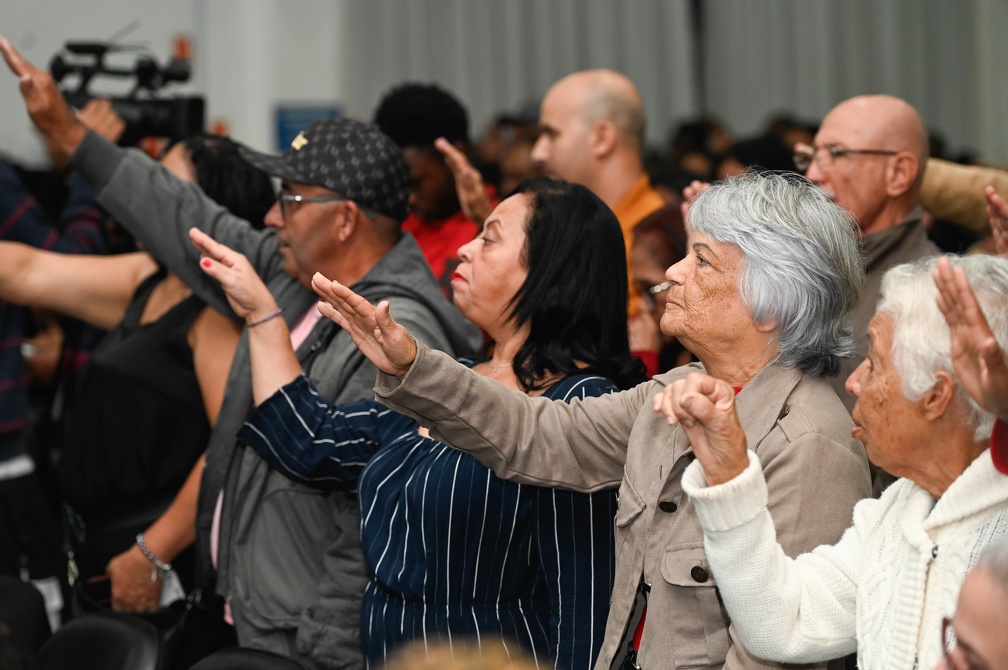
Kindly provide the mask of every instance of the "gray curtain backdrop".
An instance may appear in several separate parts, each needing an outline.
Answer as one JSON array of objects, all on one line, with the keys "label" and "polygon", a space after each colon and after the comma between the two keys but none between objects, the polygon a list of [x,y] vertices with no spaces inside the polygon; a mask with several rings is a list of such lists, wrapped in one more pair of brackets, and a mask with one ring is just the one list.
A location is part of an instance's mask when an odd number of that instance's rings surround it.
[{"label": "gray curtain backdrop", "polygon": [[[625,72],[639,85],[649,118],[648,139],[653,145],[663,141],[669,127],[704,111],[721,118],[738,137],[758,131],[770,115],[785,111],[815,122],[839,100],[859,93],[886,92],[902,96],[918,107],[929,127],[945,136],[951,151],[971,149],[987,160],[1008,164],[1008,89],[1003,72],[1008,61],[1008,0],[173,0],[3,0],[0,31],[38,63],[45,64],[67,39],[105,39],[135,21],[136,28],[123,41],[144,44],[164,60],[176,33],[192,36],[194,80],[180,91],[206,95],[209,120],[222,119],[235,137],[259,149],[277,150],[275,110],[280,106],[339,104],[350,114],[369,119],[382,93],[404,80],[434,81],[457,93],[471,111],[473,134],[480,134],[495,114],[537,102],[552,82],[574,70],[604,66]],[[0,73],[0,153],[43,153],[25,117],[13,76]]]},{"label": "gray curtain backdrop", "polygon": [[496,111],[515,108],[540,97],[552,82],[573,70],[606,66],[626,73],[641,89],[649,119],[648,140],[663,143],[668,127],[703,111],[722,119],[737,136],[757,132],[771,115],[785,111],[815,122],[838,101],[860,93],[885,92],[905,98],[919,109],[929,127],[944,136],[951,151],[973,150],[989,160],[1008,162],[1008,140],[1004,121],[1008,116],[1008,86],[1000,72],[1008,62],[1008,2],[1002,0],[403,0],[371,0],[347,5],[347,21],[354,27],[346,47],[363,56],[346,61],[347,100],[372,102],[357,111],[368,114],[382,93],[394,82],[410,79],[436,81],[457,92],[470,109],[478,133]]}]

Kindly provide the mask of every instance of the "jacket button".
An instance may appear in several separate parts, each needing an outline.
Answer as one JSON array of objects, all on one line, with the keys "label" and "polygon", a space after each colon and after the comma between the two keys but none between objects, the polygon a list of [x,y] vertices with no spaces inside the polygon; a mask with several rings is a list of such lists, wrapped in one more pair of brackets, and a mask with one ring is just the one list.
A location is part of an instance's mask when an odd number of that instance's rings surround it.
[{"label": "jacket button", "polygon": [[670,500],[660,501],[658,506],[661,511],[668,513],[672,513],[676,511],[678,507],[676,503]]},{"label": "jacket button", "polygon": [[708,571],[704,568],[700,566],[694,566],[691,570],[691,576],[696,582],[700,583],[704,583],[709,580],[709,575]]}]

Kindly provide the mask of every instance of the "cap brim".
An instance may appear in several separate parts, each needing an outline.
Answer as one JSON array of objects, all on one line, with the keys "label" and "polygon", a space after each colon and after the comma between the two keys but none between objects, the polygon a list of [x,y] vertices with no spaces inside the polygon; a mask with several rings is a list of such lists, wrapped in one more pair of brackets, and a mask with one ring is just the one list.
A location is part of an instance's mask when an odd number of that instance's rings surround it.
[{"label": "cap brim", "polygon": [[256,152],[243,146],[238,148],[241,157],[251,165],[269,175],[291,182],[308,183],[305,176],[301,174],[290,165],[283,156]]}]

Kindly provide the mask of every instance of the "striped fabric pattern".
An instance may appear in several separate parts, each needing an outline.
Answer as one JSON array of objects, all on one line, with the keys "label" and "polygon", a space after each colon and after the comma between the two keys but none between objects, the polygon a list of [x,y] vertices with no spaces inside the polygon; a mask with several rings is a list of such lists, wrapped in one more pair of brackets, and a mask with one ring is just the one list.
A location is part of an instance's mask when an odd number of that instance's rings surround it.
[{"label": "striped fabric pattern", "polygon": [[[584,494],[530,486],[500,480],[471,456],[419,433],[417,423],[370,400],[331,409],[303,376],[289,384],[255,410],[240,435],[263,459],[291,478],[323,489],[338,487],[357,491],[361,517],[362,546],[372,578],[364,595],[361,628],[368,663],[379,666],[400,643],[418,639],[428,644],[502,640],[531,652],[539,663],[569,670],[590,669],[602,641],[614,574],[614,542],[615,490]],[[609,380],[581,374],[554,384],[543,395],[562,401],[617,391]]]}]

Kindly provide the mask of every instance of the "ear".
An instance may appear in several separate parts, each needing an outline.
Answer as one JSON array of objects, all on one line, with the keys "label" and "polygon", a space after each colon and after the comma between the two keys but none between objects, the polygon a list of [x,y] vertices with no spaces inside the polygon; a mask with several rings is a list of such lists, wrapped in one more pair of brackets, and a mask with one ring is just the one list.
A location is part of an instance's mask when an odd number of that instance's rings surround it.
[{"label": "ear", "polygon": [[772,333],[777,330],[778,324],[776,319],[771,319],[764,323],[759,323],[754,320],[753,324],[757,331],[761,333],[768,334]]},{"label": "ear", "polygon": [[349,201],[340,202],[336,210],[332,221],[333,231],[336,240],[342,244],[352,237],[357,229],[359,216],[363,215],[356,203]]},{"label": "ear", "polygon": [[615,125],[611,120],[606,119],[596,123],[592,130],[590,138],[592,155],[596,158],[604,158],[614,151],[618,143],[618,131]]},{"label": "ear", "polygon": [[894,197],[901,196],[909,190],[915,181],[921,168],[916,156],[908,151],[901,151],[890,160],[886,173],[887,195]]},{"label": "ear", "polygon": [[930,421],[934,421],[946,414],[952,401],[956,396],[956,386],[950,374],[945,371],[938,371],[935,375],[936,379],[931,388],[926,391],[920,402],[924,416]]}]

